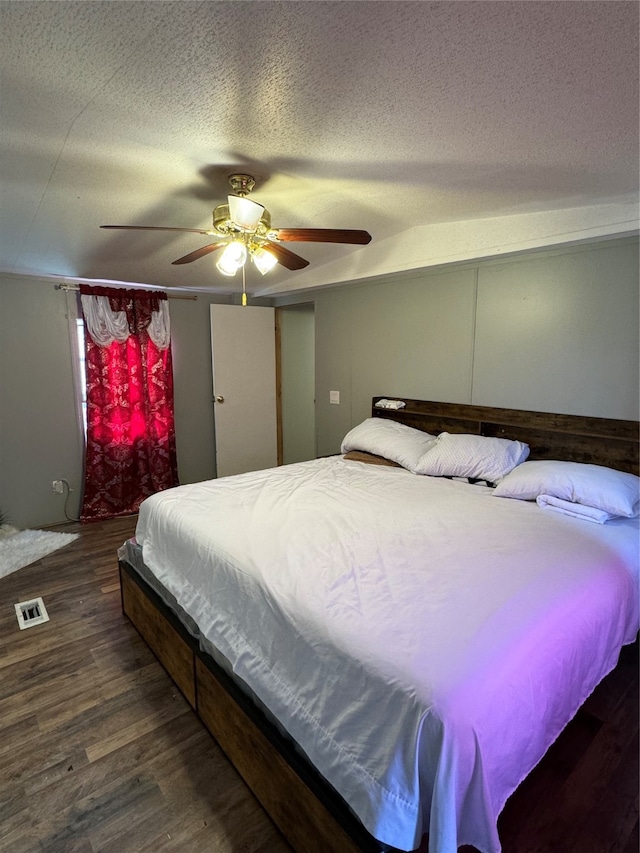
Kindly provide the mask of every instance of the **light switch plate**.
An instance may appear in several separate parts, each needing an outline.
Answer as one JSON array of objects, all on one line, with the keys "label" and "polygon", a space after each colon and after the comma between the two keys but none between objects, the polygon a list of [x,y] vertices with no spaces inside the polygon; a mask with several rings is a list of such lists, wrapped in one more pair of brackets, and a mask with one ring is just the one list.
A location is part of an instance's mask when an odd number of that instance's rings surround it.
[{"label": "light switch plate", "polygon": [[340,392],[338,391],[330,391],[330,404],[339,404],[340,402]]}]

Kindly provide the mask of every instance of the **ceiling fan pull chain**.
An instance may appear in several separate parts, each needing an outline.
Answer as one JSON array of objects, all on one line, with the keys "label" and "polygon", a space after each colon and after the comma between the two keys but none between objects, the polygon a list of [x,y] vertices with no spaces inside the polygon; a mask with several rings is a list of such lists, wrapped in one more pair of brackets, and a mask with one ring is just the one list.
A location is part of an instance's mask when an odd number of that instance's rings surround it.
[{"label": "ceiling fan pull chain", "polygon": [[245,286],[245,267],[243,264],[242,271],[242,305],[244,308],[247,304],[247,298]]}]

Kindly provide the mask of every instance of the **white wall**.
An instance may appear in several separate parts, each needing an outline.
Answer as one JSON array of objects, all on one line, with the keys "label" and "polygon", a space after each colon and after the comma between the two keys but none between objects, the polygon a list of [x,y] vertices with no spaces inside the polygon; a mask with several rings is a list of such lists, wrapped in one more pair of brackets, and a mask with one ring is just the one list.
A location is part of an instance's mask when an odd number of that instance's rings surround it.
[{"label": "white wall", "polygon": [[279,309],[281,365],[281,393],[283,448],[283,463],[288,464],[315,458],[316,454],[315,415],[315,320],[313,303]]},{"label": "white wall", "polygon": [[82,444],[77,419],[66,296],[63,292],[54,290],[53,285],[14,279],[0,281],[0,506],[10,522],[21,527],[39,525],[64,520],[64,496],[52,495],[52,480],[67,478],[75,491],[68,505],[73,515],[77,513],[80,494],[82,466]]},{"label": "white wall", "polygon": [[[318,454],[337,453],[346,431],[369,415],[374,394],[637,420],[639,406],[638,239],[627,239],[456,266],[349,288],[325,289],[316,293],[316,377]],[[329,405],[329,390],[340,390],[341,406]]]},{"label": "white wall", "polygon": [[[316,426],[318,456],[338,452],[342,438],[351,426],[369,416],[372,395],[381,394],[637,420],[639,406],[638,239],[627,239],[426,271],[373,283],[324,289],[295,299],[315,304]],[[68,508],[73,516],[78,514],[82,477],[82,451],[76,416],[66,298],[51,282],[0,275],[0,508],[20,528],[64,522],[64,498],[52,495],[51,480],[67,477],[75,490]],[[197,301],[171,300],[177,454],[180,480],[185,483],[211,478],[215,470],[209,318],[210,297],[200,295]],[[341,405],[329,405],[329,390],[340,390]]]},{"label": "white wall", "polygon": [[628,241],[625,245],[543,257],[526,257],[508,264],[489,265],[479,269],[472,403],[594,416],[633,419],[638,418],[638,365],[640,359],[638,325],[638,243]]},{"label": "white wall", "polygon": [[[83,443],[77,420],[71,344],[67,314],[67,299],[76,299],[56,289],[51,281],[0,275],[0,508],[12,523],[20,527],[39,527],[65,522],[65,497],[52,494],[52,480],[66,478],[74,490],[67,504],[67,514],[77,518],[81,499],[83,471]],[[209,322],[209,298],[199,297],[197,301],[171,299],[170,304],[172,331],[176,440],[179,478],[183,484],[214,477],[215,467]]]}]

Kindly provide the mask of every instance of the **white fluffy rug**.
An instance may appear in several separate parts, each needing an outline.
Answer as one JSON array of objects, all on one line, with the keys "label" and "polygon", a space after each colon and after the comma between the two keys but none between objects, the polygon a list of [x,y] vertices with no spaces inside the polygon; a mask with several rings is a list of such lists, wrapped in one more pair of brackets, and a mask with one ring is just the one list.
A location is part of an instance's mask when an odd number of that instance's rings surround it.
[{"label": "white fluffy rug", "polygon": [[78,538],[80,534],[60,533],[38,530],[22,530],[0,538],[0,578],[5,576],[36,561],[66,545]]}]

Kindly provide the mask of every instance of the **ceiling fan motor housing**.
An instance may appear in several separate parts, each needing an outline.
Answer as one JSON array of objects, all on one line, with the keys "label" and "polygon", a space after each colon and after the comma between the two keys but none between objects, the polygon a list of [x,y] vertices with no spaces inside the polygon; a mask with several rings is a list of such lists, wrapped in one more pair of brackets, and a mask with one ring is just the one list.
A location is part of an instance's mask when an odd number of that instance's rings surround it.
[{"label": "ceiling fan motor housing", "polygon": [[[229,205],[225,203],[215,207],[213,211],[213,227],[216,232],[225,236],[243,233],[241,228],[236,225],[230,217]],[[265,208],[254,233],[258,236],[267,239],[268,234],[271,229],[271,216]]]},{"label": "ceiling fan motor housing", "polygon": [[230,175],[228,179],[234,193],[241,196],[244,196],[251,192],[255,186],[255,181],[253,177],[247,174],[235,173]]}]

